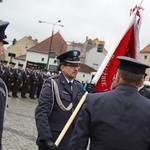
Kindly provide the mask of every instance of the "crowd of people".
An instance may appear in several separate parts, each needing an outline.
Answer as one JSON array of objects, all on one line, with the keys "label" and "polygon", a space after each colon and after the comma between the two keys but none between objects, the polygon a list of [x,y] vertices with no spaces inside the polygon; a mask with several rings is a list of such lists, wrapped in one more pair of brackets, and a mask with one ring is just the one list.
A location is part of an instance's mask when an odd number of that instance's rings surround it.
[{"label": "crowd of people", "polygon": [[[5,83],[7,87],[9,95],[7,96],[11,97],[11,96],[15,98],[16,97],[17,99],[19,90],[21,93],[21,98],[27,98],[27,95],[25,94],[29,93],[29,97],[32,99],[38,98],[44,81],[49,77],[57,74],[55,73],[47,73],[47,70],[45,69],[42,70],[41,67],[37,66],[34,67],[30,65],[27,65],[25,69],[23,69],[23,64],[18,64],[16,68],[15,66],[17,65],[13,62],[9,62],[5,60],[1,60],[0,69],[0,77]],[[10,95],[10,91],[12,91],[12,95]]]}]

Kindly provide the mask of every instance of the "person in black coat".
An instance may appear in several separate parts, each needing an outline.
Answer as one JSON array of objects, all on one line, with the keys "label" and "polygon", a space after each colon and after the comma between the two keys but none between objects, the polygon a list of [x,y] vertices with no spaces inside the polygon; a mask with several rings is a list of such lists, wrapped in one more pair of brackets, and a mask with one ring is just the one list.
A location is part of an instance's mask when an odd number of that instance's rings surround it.
[{"label": "person in black coat", "polygon": [[21,95],[22,98],[27,98],[26,95],[26,94],[28,91],[30,83],[30,77],[31,73],[30,69],[31,71],[31,66],[27,65],[25,71],[22,72],[22,82]]},{"label": "person in black coat", "polygon": [[[6,105],[7,105],[6,103],[8,95],[7,89],[5,84],[3,80],[2,80],[0,76],[0,150],[2,149],[2,138],[3,128],[4,120]],[[3,49],[3,45],[6,44],[8,44],[7,40],[6,42],[5,40],[6,36],[5,34],[5,30],[9,23],[10,22],[2,22],[4,21],[0,22],[0,57]]]},{"label": "person in black coat", "polygon": [[139,93],[145,97],[149,99],[150,99],[150,90],[148,90],[144,85],[139,88]]},{"label": "person in black coat", "polygon": [[[57,148],[54,143],[58,137],[67,122],[71,115],[84,93],[83,86],[80,82],[75,79],[80,65],[80,61],[79,58],[80,52],[76,50],[72,50],[74,51],[69,51],[57,57],[57,58],[60,62],[60,66],[61,72],[59,75],[51,77],[45,81],[45,82],[42,88],[40,96],[38,102],[38,106],[36,107],[35,114],[36,125],[38,133],[37,143],[39,148],[39,150],[56,150]],[[58,150],[67,150],[72,133],[75,125],[75,120],[71,125],[69,129],[58,147]]]},{"label": "person in black coat", "polygon": [[23,70],[22,67],[23,69],[23,64],[18,64],[18,68],[15,68],[12,76],[14,76],[12,78],[14,79],[12,79],[14,84],[12,90],[12,95],[14,98],[18,98],[18,95],[17,94],[21,86],[22,80],[22,74]]},{"label": "person in black coat", "polygon": [[4,60],[2,60],[1,63],[2,63],[0,67],[0,75],[3,80],[5,83],[6,85],[8,74],[8,69],[7,65],[8,61]]},{"label": "person in black coat", "polygon": [[[150,92],[144,84],[141,84],[143,85],[139,87],[138,90],[140,94],[149,99],[150,99]],[[143,79],[143,83],[144,82],[147,75],[145,72],[145,75]]]},{"label": "person in black coat", "polygon": [[40,68],[41,67],[38,66],[34,67],[34,70],[30,77],[30,86],[31,84],[30,89],[30,93],[29,97],[32,99],[37,99],[35,97],[36,91],[37,93],[38,86],[41,80]]},{"label": "person in black coat", "polygon": [[8,96],[11,97],[9,94],[10,91],[12,86],[13,78],[14,67],[16,63],[12,62],[9,62],[9,65],[7,71],[7,79],[6,84],[8,91]]},{"label": "person in black coat", "polygon": [[143,78],[146,68],[150,67],[134,59],[125,56],[121,56],[116,58],[120,61],[117,71],[115,81],[115,89],[110,91],[105,92],[93,93],[89,93],[87,96],[86,101],[81,110],[69,145],[69,150],[86,150],[88,144],[89,138],[90,140],[89,149],[92,150],[148,150],[150,147],[150,101],[139,93],[138,90],[139,85],[143,82]]}]

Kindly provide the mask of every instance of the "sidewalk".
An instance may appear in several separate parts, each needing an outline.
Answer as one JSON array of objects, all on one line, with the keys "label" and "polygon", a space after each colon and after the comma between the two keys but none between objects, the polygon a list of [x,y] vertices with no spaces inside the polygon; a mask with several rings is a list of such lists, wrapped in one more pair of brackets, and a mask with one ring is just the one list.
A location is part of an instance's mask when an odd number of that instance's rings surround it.
[{"label": "sidewalk", "polygon": [[[6,117],[4,125],[3,136],[3,142],[2,140],[3,146],[3,150],[37,150],[36,140],[37,134],[35,123],[34,116],[35,107],[37,106],[37,99],[34,100],[29,98],[28,99],[16,98],[9,97],[8,100],[8,104],[9,106],[6,111]],[[19,92],[18,96],[19,95],[21,97]]]}]

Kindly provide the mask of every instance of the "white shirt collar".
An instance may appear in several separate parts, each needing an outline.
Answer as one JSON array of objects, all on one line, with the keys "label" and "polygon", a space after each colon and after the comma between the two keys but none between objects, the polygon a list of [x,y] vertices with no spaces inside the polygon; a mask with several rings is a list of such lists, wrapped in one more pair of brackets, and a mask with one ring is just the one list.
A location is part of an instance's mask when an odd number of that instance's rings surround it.
[{"label": "white shirt collar", "polygon": [[73,83],[74,79],[70,81],[65,77],[65,78],[69,84],[69,82]]}]

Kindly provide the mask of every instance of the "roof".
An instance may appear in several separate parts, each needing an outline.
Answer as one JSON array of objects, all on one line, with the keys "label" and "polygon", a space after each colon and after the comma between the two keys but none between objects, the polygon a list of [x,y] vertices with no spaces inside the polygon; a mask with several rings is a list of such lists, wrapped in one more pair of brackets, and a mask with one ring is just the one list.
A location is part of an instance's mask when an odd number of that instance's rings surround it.
[{"label": "roof", "polygon": [[[66,42],[63,38],[59,32],[57,32],[57,33],[50,37],[37,44],[29,49],[28,51],[30,51],[42,53],[48,54],[49,52],[50,44],[52,40],[52,48],[51,52],[55,52],[57,56],[61,53],[59,52],[63,53],[66,52],[67,47],[67,43]],[[61,50],[62,48],[62,52]]]},{"label": "roof", "polygon": [[140,51],[140,53],[150,53],[150,44],[147,45],[147,46]]},{"label": "roof", "polygon": [[82,72],[87,73],[96,72],[96,70],[92,68],[85,64],[80,64],[80,66],[79,71]]}]

